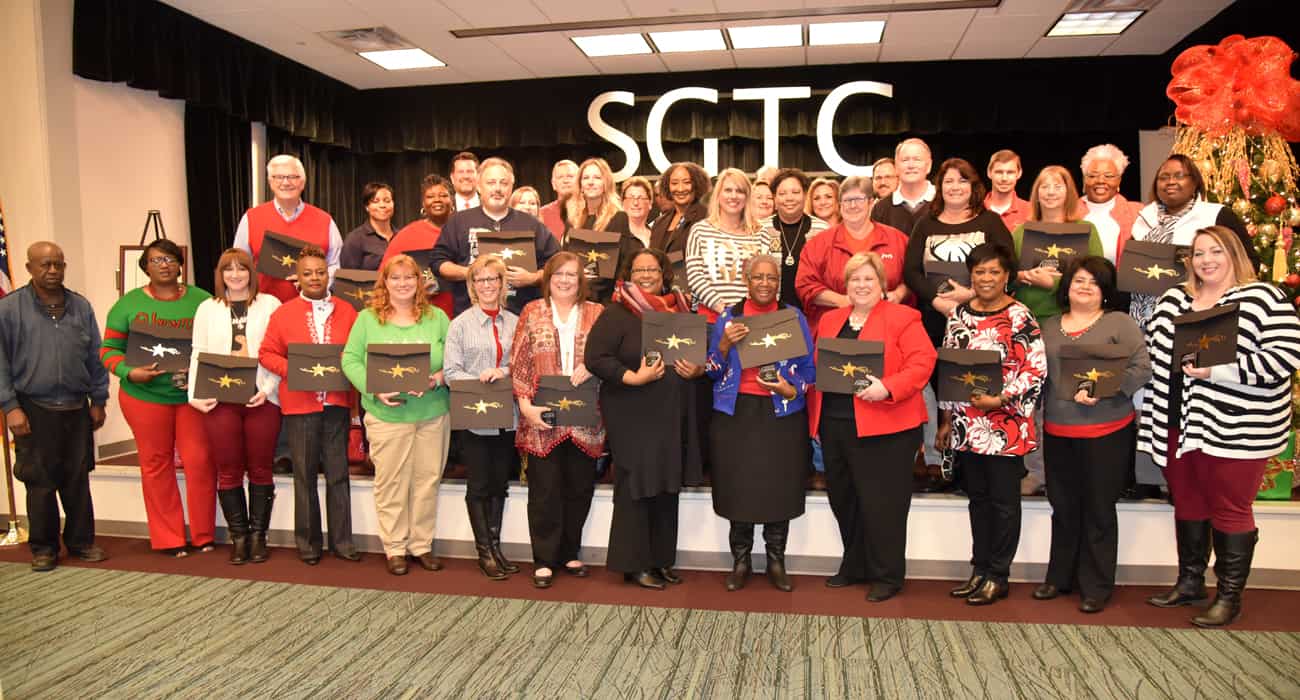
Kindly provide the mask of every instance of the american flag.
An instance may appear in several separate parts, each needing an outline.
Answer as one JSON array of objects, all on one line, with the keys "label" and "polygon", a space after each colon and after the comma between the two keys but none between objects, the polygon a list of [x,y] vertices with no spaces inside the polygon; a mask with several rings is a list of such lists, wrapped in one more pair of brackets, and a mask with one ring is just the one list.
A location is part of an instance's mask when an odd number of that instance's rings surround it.
[{"label": "american flag", "polygon": [[0,205],[0,298],[12,290],[9,258],[7,250],[7,242],[2,205]]}]

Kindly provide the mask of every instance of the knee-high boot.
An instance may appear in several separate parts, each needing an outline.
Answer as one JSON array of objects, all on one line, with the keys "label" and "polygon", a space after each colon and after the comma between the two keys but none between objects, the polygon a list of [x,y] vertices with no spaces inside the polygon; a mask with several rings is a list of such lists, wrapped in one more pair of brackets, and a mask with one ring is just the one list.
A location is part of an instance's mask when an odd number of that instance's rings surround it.
[{"label": "knee-high boot", "polygon": [[499,567],[493,553],[489,529],[488,504],[486,499],[474,498],[467,498],[466,503],[470,522],[474,538],[478,566],[483,575],[492,580],[502,580],[509,576]]},{"label": "knee-high boot", "polygon": [[263,485],[249,484],[249,518],[251,537],[251,542],[249,550],[249,561],[253,563],[261,563],[266,561],[269,557],[267,538],[274,498],[274,485]]},{"label": "knee-high boot", "polygon": [[235,488],[218,491],[218,499],[226,521],[231,547],[229,563],[236,565],[241,565],[247,562],[249,545],[249,525],[247,505],[243,486]]},{"label": "knee-high boot", "polygon": [[726,578],[725,585],[727,591],[735,591],[743,588],[752,571],[751,553],[753,546],[754,525],[750,523],[732,521],[730,525],[729,538],[730,549],[733,556],[733,568]]},{"label": "knee-high boot", "polygon": [[1205,585],[1205,572],[1208,564],[1211,544],[1211,526],[1209,521],[1175,520],[1175,526],[1178,560],[1178,576],[1175,585],[1166,593],[1147,598],[1147,603],[1159,607],[1176,607],[1190,604],[1204,599],[1208,596]]},{"label": "knee-high boot", "polygon": [[496,561],[498,568],[508,574],[516,573],[520,570],[519,566],[509,561],[501,550],[500,535],[502,527],[505,500],[505,496],[495,496],[487,499],[487,522],[492,554]]},{"label": "knee-high boot", "polygon": [[789,529],[789,520],[771,523],[766,523],[763,528],[763,534],[766,547],[766,574],[771,584],[778,589],[787,592],[792,591],[793,586],[787,574],[785,566],[785,553]]},{"label": "knee-high boot", "polygon": [[1203,613],[1193,618],[1191,623],[1200,627],[1217,627],[1229,625],[1240,616],[1242,595],[1252,565],[1253,555],[1258,538],[1258,530],[1239,533],[1224,533],[1214,529],[1213,536],[1215,552],[1214,570],[1217,578],[1216,597],[1211,606]]}]

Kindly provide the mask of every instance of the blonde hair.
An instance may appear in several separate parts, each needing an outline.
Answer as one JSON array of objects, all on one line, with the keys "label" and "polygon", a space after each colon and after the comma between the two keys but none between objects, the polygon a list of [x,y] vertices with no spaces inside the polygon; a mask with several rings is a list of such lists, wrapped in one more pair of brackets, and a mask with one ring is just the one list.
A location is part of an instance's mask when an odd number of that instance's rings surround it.
[{"label": "blonde hair", "polygon": [[420,268],[414,259],[408,255],[399,254],[390,258],[382,264],[378,272],[373,293],[370,299],[369,307],[376,315],[380,324],[386,324],[396,310],[392,303],[385,283],[394,268],[401,266],[410,268],[416,274],[418,287],[415,296],[415,304],[417,312],[417,319],[433,313],[434,307],[429,302],[423,290],[423,279]]},{"label": "blonde hair", "polygon": [[1042,221],[1042,211],[1038,193],[1039,187],[1048,176],[1056,176],[1060,178],[1066,189],[1066,194],[1063,211],[1066,222],[1075,222],[1081,218],[1078,211],[1079,195],[1077,187],[1070,172],[1064,166],[1050,165],[1043,168],[1034,180],[1031,191],[1030,204],[1031,209],[1030,218],[1034,221]]},{"label": "blonde hair", "polygon": [[713,188],[713,195],[709,200],[707,221],[716,228],[721,228],[720,202],[722,198],[721,194],[724,184],[730,181],[740,186],[746,197],[746,204],[741,219],[742,227],[746,232],[751,234],[757,232],[760,228],[760,223],[753,217],[751,194],[752,187],[748,177],[744,172],[736,168],[727,168],[720,172],[716,178]]},{"label": "blonde hair", "polygon": [[[578,182],[574,193],[565,204],[569,224],[573,229],[584,228],[588,217],[594,216],[593,230],[603,231],[608,222],[621,210],[621,202],[615,187],[611,168],[603,158],[587,158],[578,169]],[[587,198],[581,194],[581,176],[590,166],[598,169],[603,186],[602,198],[598,211],[589,211]]]},{"label": "blonde hair", "polygon": [[876,274],[879,285],[883,295],[887,278],[883,261],[876,252],[865,251],[854,254],[846,263],[844,269],[844,283],[847,287],[848,279],[858,270],[864,266],[870,266]]},{"label": "blonde hair", "polygon": [[840,219],[839,204],[840,183],[836,180],[824,177],[820,177],[813,180],[808,187],[805,202],[805,213],[811,216],[815,216],[812,204],[813,196],[818,188],[823,186],[831,188],[832,196],[835,208],[833,218],[826,221],[832,225],[838,224]]},{"label": "blonde hair", "polygon": [[[473,305],[479,305],[478,295],[474,283],[474,279],[480,271],[486,269],[497,274],[501,280],[501,291],[503,297],[505,292],[505,281],[507,270],[505,263],[497,255],[480,255],[467,267],[465,283],[470,300]],[[499,298],[498,303],[503,305],[504,300]]]},{"label": "blonde hair", "polygon": [[[1257,281],[1253,267],[1241,241],[1235,232],[1225,226],[1215,225],[1199,229],[1194,236],[1191,247],[1194,251],[1196,239],[1203,235],[1211,237],[1224,249],[1232,263],[1236,286]],[[1195,273],[1191,261],[1192,253],[1188,252],[1188,279],[1183,288],[1189,293],[1196,295],[1204,284]]]}]

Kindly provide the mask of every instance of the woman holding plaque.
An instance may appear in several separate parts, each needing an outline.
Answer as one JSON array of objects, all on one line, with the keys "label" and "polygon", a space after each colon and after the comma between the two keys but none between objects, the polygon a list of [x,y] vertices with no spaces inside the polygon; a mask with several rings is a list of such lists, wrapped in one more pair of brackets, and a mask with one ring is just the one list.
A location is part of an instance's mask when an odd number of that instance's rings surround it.
[{"label": "woman holding plaque", "polygon": [[672,209],[658,217],[653,226],[650,246],[670,254],[685,252],[689,233],[696,222],[703,220],[708,216],[707,205],[711,187],[708,175],[700,165],[689,162],[679,162],[672,165],[658,180],[658,192],[671,203]]},{"label": "woman holding plaque", "polygon": [[[467,269],[468,292],[473,305],[452,321],[448,330],[444,358],[444,371],[447,381],[476,380],[486,384],[508,384],[512,346],[518,320],[516,315],[500,306],[507,269],[498,256],[487,255],[476,258]],[[515,428],[505,429],[470,429],[459,433],[461,456],[468,471],[465,500],[474,537],[480,571],[489,579],[500,580],[520,570],[507,559],[500,548],[500,535],[511,467],[515,461]]]},{"label": "woman holding plaque", "polygon": [[[618,258],[613,269],[621,269],[625,254],[640,248],[641,244],[630,233],[628,215],[622,210],[620,198],[615,187],[612,172],[607,162],[601,158],[589,158],[582,163],[579,169],[578,193],[566,201],[565,230],[563,244],[564,250],[570,250],[572,243],[570,233],[575,229],[618,234]],[[603,303],[608,302],[613,286],[613,280],[600,278],[595,261],[586,263],[584,270],[592,300]]]},{"label": "woman holding plaque", "polygon": [[587,300],[582,261],[574,254],[563,250],[549,259],[542,271],[541,288],[542,298],[528,303],[521,313],[511,350],[510,372],[521,418],[516,435],[516,446],[530,456],[527,473],[529,489],[528,516],[534,559],[533,585],[541,589],[552,586],[556,568],[573,577],[587,577],[588,571],[579,557],[581,535],[594,492],[595,464],[605,447],[605,430],[598,417],[592,425],[556,425],[557,407],[534,403],[543,377],[563,375],[575,389],[592,378],[583,360],[589,334],[603,307]]},{"label": "woman holding plaque", "polygon": [[344,241],[339,260],[340,267],[344,269],[377,270],[394,233],[392,226],[392,220],[394,213],[394,199],[391,187],[385,183],[371,182],[364,186],[361,199],[363,207],[367,215],[367,221],[349,233]]},{"label": "woman holding plaque", "polygon": [[[1042,169],[1034,181],[1030,198],[1030,218],[1011,233],[1018,259],[1025,259],[1024,242],[1027,229],[1033,230],[1036,224],[1073,224],[1080,221],[1079,197],[1073,178],[1065,167],[1050,165]],[[1044,264],[1029,270],[1019,270],[1016,274],[1017,288],[1014,296],[1029,309],[1040,323],[1050,317],[1058,315],[1061,311],[1057,303],[1057,291],[1062,278],[1061,271],[1051,265],[1061,261],[1057,256],[1044,257]],[[1095,226],[1089,222],[1081,222],[1088,232],[1087,255],[1102,256],[1104,251]],[[1073,257],[1082,257],[1083,251],[1077,251]],[[1043,238],[1030,233],[1032,238]]]},{"label": "woman holding plaque", "polygon": [[[169,239],[154,240],[142,253],[138,264],[149,277],[149,284],[123,294],[107,313],[101,358],[106,368],[121,380],[118,396],[123,414],[133,434],[139,454],[144,501],[152,549],[177,557],[187,557],[185,515],[188,510],[192,545],[201,551],[212,551],[215,526],[216,476],[203,423],[203,415],[188,403],[185,372],[170,373],[160,369],[158,361],[133,366],[126,362],[127,355],[140,348],[127,348],[133,319],[144,319],[148,327],[191,328],[197,307],[211,295],[183,281],[183,251]],[[182,506],[177,480],[174,455],[179,451],[185,476],[187,509]],[[153,349],[159,358],[166,359],[166,350],[159,342]]]},{"label": "woman holding plaque", "polygon": [[[382,257],[381,266],[397,255],[432,250],[440,237],[441,230],[453,212],[452,185],[444,176],[429,173],[421,182],[422,205],[421,210],[423,217],[406,225],[392,239]],[[438,278],[427,271],[423,271],[423,287],[430,303],[443,311],[449,318],[454,315],[452,294]]]},{"label": "woman holding plaque", "polygon": [[[272,465],[281,422],[278,394],[279,377],[259,365],[257,369],[257,392],[246,405],[220,403],[215,399],[195,399],[195,382],[190,382],[188,393],[190,405],[207,415],[203,423],[217,473],[217,497],[226,521],[231,544],[230,563],[237,565],[266,559],[265,530],[259,539],[258,558],[252,559],[250,551],[250,522],[269,523],[270,500],[264,494],[274,492]],[[275,296],[258,293],[256,272],[250,255],[241,249],[231,248],[224,252],[218,262],[215,277],[215,295],[199,304],[194,317],[190,377],[197,377],[199,353],[209,353],[256,358],[272,314],[281,304]],[[244,494],[245,474],[248,478],[250,498]],[[250,501],[255,508],[250,518]]]},{"label": "woman holding plaque", "polygon": [[[1204,574],[1213,542],[1217,588],[1214,603],[1191,622],[1200,627],[1226,626],[1237,619],[1258,535],[1251,507],[1269,459],[1284,450],[1291,427],[1291,379],[1300,366],[1300,321],[1285,295],[1271,284],[1259,282],[1235,232],[1219,225],[1200,229],[1192,240],[1188,282],[1162,294],[1147,325],[1153,375],[1143,402],[1137,447],[1163,468],[1174,504],[1179,574],[1175,586],[1166,593],[1147,600],[1158,607],[1182,606],[1207,598]],[[1235,328],[1202,328],[1189,347],[1175,347],[1175,325],[1189,313],[1217,310],[1235,304]],[[1235,360],[1218,364],[1193,361],[1189,354],[1236,333]]]},{"label": "woman holding plaque", "polygon": [[805,212],[809,215],[817,217],[831,226],[840,223],[839,198],[840,183],[834,179],[826,178],[817,178],[807,187],[807,198],[805,204]]},{"label": "woman holding plaque", "polygon": [[[793,590],[784,565],[790,520],[805,513],[805,482],[811,466],[811,451],[804,397],[815,380],[811,334],[801,311],[779,302],[780,262],[771,255],[759,254],[746,259],[741,273],[749,286],[746,296],[723,310],[711,334],[706,371],[714,383],[710,454],[713,504],[716,514],[730,521],[729,540],[734,566],[725,583],[729,592],[743,588],[752,570],[751,557],[755,524],[763,523],[768,580],[781,591]],[[793,313],[807,353],[759,367],[742,368],[739,349],[742,343],[769,347],[783,339],[789,340],[790,332],[752,337],[745,320],[787,309]],[[720,196],[726,197],[727,182],[721,179]]]},{"label": "woman holding plaque", "polygon": [[1073,259],[1063,272],[1056,300],[1063,313],[1043,320],[1041,328],[1047,356],[1048,372],[1043,405],[1043,448],[1048,476],[1045,489],[1052,508],[1052,538],[1046,581],[1033,592],[1034,599],[1048,600],[1079,586],[1081,612],[1094,613],[1103,610],[1114,588],[1118,540],[1118,524],[1115,505],[1127,483],[1129,462],[1135,447],[1136,425],[1132,396],[1150,379],[1151,369],[1144,335],[1127,313],[1109,310],[1117,293],[1115,267],[1100,255]]},{"label": "woman holding plaque", "polygon": [[[949,592],[952,596],[965,598],[970,605],[989,605],[1008,595],[1010,566],[1019,542],[1021,516],[1019,483],[1025,474],[1024,455],[1039,447],[1033,416],[1046,371],[1046,360],[1039,327],[1029,310],[1006,292],[1016,266],[1010,249],[985,242],[972,249],[966,257],[974,297],[955,308],[948,322],[943,347],[997,352],[1001,355],[1001,390],[996,394],[972,391],[967,401],[942,401],[936,448],[954,450],[961,467],[968,497],[973,549],[973,572],[967,582]],[[966,379],[977,379],[968,368]]]},{"label": "woman holding plaque", "polygon": [[739,169],[729,168],[717,175],[714,196],[709,200],[708,217],[692,226],[686,248],[685,266],[692,299],[711,321],[745,298],[749,289],[742,268],[746,260],[756,255],[769,253],[772,245],[769,235],[753,217],[749,204],[750,184],[747,176]]},{"label": "woman holding plaque", "polygon": [[1117,146],[1107,143],[1089,148],[1082,158],[1080,167],[1083,178],[1083,197],[1079,210],[1083,220],[1094,224],[1101,242],[1104,256],[1113,263],[1117,262],[1119,241],[1131,237],[1131,228],[1142,207],[1141,202],[1131,202],[1119,193],[1119,184],[1129,163],[1127,156]]},{"label": "woman holding plaque", "polygon": [[[864,581],[870,584],[868,602],[883,602],[900,592],[904,582],[907,521],[912,494],[912,466],[927,414],[921,393],[934,370],[936,355],[916,310],[890,302],[885,295],[886,265],[875,252],[858,252],[848,259],[843,270],[848,305],[828,311],[820,320],[817,337],[883,343],[882,372],[876,377],[845,359],[841,366],[829,368],[851,378],[855,393],[837,393],[819,389],[808,394],[812,429],[820,436],[827,475],[828,498],[839,525],[844,553],[838,572],[826,582],[832,589]],[[857,185],[857,177],[845,181]]]},{"label": "woman holding plaque", "polygon": [[[361,394],[371,458],[375,465],[374,493],[379,533],[390,575],[405,575],[408,554],[425,570],[436,571],[443,567],[433,552],[438,486],[448,452],[450,432],[448,395],[442,373],[444,347],[449,321],[444,311],[430,304],[422,290],[421,270],[411,256],[395,255],[381,266],[369,307],[360,313],[349,334],[342,358],[342,369]],[[372,392],[367,390],[367,346],[374,344],[428,344],[431,373],[418,392]]]},{"label": "woman holding plaque", "polygon": [[796,285],[797,264],[807,243],[829,228],[829,224],[825,220],[804,212],[808,178],[800,169],[786,168],[777,172],[773,177],[771,183],[776,199],[776,210],[774,215],[767,219],[759,219],[764,234],[772,244],[773,253],[782,260],[782,281],[780,295],[781,301],[788,305],[801,307]]},{"label": "woman holding plaque", "polygon": [[600,381],[601,414],[605,417],[614,464],[614,495],[607,568],[623,572],[626,581],[657,591],[682,581],[674,571],[678,523],[678,494],[683,486],[702,482],[702,444],[698,428],[699,392],[707,391],[703,366],[681,358],[666,363],[663,352],[671,346],[644,342],[643,318],[646,313],[690,314],[685,297],[672,286],[673,272],[665,254],[650,248],[634,254],[615,287],[612,302],[597,319],[586,344],[585,363]]}]

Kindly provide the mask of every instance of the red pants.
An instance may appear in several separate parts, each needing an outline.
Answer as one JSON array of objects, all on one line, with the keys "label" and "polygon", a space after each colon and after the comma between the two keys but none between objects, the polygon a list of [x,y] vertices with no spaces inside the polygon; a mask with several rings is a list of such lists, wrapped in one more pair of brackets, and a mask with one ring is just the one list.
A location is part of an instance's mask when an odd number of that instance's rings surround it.
[{"label": "red pants", "polygon": [[217,471],[217,489],[224,490],[243,487],[245,472],[251,485],[273,485],[272,467],[281,421],[279,407],[268,401],[253,409],[242,405],[220,403],[205,416],[204,423],[213,461]]},{"label": "red pants", "polygon": [[1268,459],[1233,459],[1210,456],[1197,449],[1174,460],[1172,449],[1164,473],[1174,503],[1176,519],[1198,521],[1210,520],[1214,529],[1227,534],[1255,531],[1256,527],[1253,515],[1252,505],[1260,487]]},{"label": "red pants", "polygon": [[185,512],[181,504],[173,456],[179,449],[186,481],[186,503],[189,515],[191,542],[197,546],[211,544],[214,538],[216,501],[215,494],[216,479],[203,422],[203,414],[187,404],[157,404],[134,398],[124,391],[119,391],[120,406],[135,438],[141,464],[142,487],[151,544],[154,549],[168,549],[185,546]]}]

